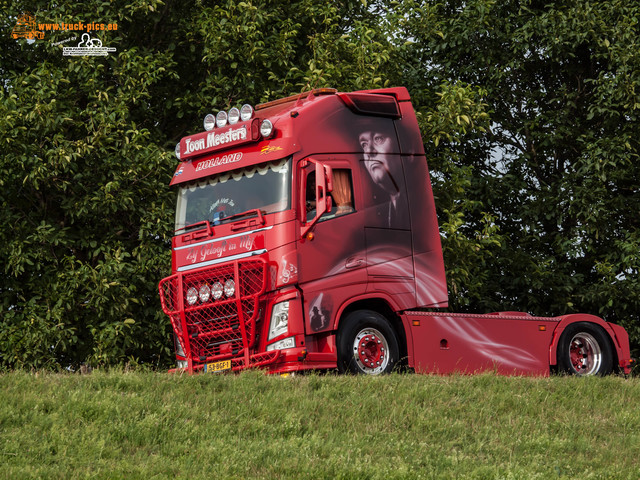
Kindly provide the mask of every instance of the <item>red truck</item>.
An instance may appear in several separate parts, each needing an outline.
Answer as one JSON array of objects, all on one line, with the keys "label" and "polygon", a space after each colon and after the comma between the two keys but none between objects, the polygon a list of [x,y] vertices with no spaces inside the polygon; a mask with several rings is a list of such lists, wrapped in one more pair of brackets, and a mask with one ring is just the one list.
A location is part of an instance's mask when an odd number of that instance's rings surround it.
[{"label": "red truck", "polygon": [[180,161],[171,183],[178,188],[175,234],[172,241],[172,275],[159,282],[161,305],[173,325],[178,369],[213,372],[261,367],[273,373],[326,369],[374,375],[391,371],[401,363],[420,372],[440,373],[492,371],[509,375],[548,375],[554,371],[583,375],[630,372],[631,361],[628,335],[622,327],[585,313],[549,318],[514,312],[473,315],[436,311],[448,306],[446,279],[435,206],[421,136],[408,91],[404,87],[344,93],[331,89],[321,89],[255,106],[246,105],[205,117],[204,132],[182,138],[175,151]]}]

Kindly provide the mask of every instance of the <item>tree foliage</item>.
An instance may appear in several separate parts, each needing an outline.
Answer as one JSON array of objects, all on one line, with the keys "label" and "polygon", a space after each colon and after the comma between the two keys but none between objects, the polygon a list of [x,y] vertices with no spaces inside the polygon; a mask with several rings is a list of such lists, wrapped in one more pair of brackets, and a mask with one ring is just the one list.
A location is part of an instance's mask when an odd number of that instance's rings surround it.
[{"label": "tree foliage", "polygon": [[[364,25],[373,17],[359,1],[332,4],[309,0],[289,2],[176,2],[155,0],[102,2],[95,0],[79,4],[74,2],[3,2],[0,74],[0,137],[4,175],[0,180],[0,199],[3,209],[0,254],[4,268],[0,290],[0,363],[3,367],[76,368],[81,364],[110,365],[134,361],[157,366],[172,362],[170,326],[160,307],[156,283],[170,271],[170,244],[174,196],[166,186],[176,165],[172,149],[181,136],[200,130],[199,119],[213,109],[246,102],[253,104],[331,82],[341,83],[348,89],[381,83],[369,61],[384,62],[385,48],[367,43],[375,33]],[[80,33],[71,31],[45,31],[46,38],[30,42],[9,36],[19,14],[32,11],[38,23],[116,23],[117,30],[91,34],[118,51],[105,57],[64,57],[61,48],[78,44]],[[339,66],[338,50],[352,54],[361,63],[358,71]],[[353,41],[366,47],[365,51],[352,51]]]},{"label": "tree foliage", "polygon": [[520,309],[548,316],[586,310],[627,326],[636,345],[638,341],[638,277],[640,258],[638,222],[639,194],[638,140],[640,103],[640,1],[595,2],[586,0],[562,3],[476,0],[470,1],[427,2],[410,8],[428,9],[435,22],[425,27],[416,18],[409,28],[415,39],[412,49],[433,78],[445,78],[481,87],[491,120],[490,134],[469,138],[457,147],[456,167],[469,167],[472,176],[465,197],[480,200],[481,208],[465,216],[464,231],[477,231],[488,211],[502,238],[490,248],[487,275],[481,282],[468,282],[468,297],[480,299],[469,306],[483,305],[487,309]]},{"label": "tree foliage", "polygon": [[[638,267],[638,124],[640,65],[638,0],[602,2],[582,0],[555,4],[533,1],[365,1],[273,0],[201,2],[171,0],[58,2],[3,0],[0,33],[0,144],[2,221],[0,303],[0,366],[75,368],[82,363],[110,365],[134,361],[163,367],[172,361],[170,327],[158,304],[157,282],[169,273],[174,196],[166,186],[176,163],[170,152],[181,136],[199,131],[203,114],[247,102],[254,104],[311,88],[331,86],[345,91],[405,84],[414,99],[432,171],[453,308],[480,311],[516,309],[551,315],[581,310],[602,315],[629,328],[636,346],[640,340]],[[9,36],[19,14],[32,11],[38,23],[117,23],[119,29],[91,34],[116,51],[105,57],[63,57],[63,46],[76,46],[80,32],[47,31],[43,40],[14,39]]]}]

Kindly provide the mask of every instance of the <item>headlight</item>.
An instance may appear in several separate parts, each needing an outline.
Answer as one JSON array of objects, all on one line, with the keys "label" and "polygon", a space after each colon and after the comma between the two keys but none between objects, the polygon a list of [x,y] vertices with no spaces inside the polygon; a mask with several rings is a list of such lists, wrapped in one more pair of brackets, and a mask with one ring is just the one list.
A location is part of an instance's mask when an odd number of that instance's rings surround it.
[{"label": "headlight", "polygon": [[228,116],[228,120],[231,125],[235,124],[239,121],[240,117],[240,112],[238,108],[234,107],[229,110]]},{"label": "headlight", "polygon": [[195,287],[191,287],[187,290],[186,299],[188,304],[193,306],[196,302],[198,298],[198,291]]},{"label": "headlight", "polygon": [[291,348],[295,348],[295,337],[289,337],[282,340],[276,342],[266,347],[266,351],[279,350]]},{"label": "headlight", "polygon": [[211,287],[211,293],[214,299],[214,300],[218,300],[222,297],[223,293],[223,285],[219,282],[215,282]]},{"label": "headlight", "polygon": [[260,132],[263,137],[268,137],[272,134],[273,130],[273,125],[271,121],[267,119],[264,119],[262,123],[260,128]]},{"label": "headlight", "polygon": [[219,111],[216,116],[216,125],[219,129],[227,125],[227,123],[228,117],[226,112],[224,111]]},{"label": "headlight", "polygon": [[285,301],[274,305],[271,316],[270,327],[268,338],[270,340],[288,332],[288,323],[289,301]]},{"label": "headlight", "polygon": [[241,119],[242,121],[246,121],[252,118],[254,111],[253,107],[250,104],[246,104],[241,107],[240,113]]},{"label": "headlight", "polygon": [[200,287],[199,293],[199,297],[202,303],[204,303],[208,301],[210,297],[211,293],[210,287],[208,285],[204,284]]},{"label": "headlight", "polygon": [[233,279],[227,279],[224,285],[224,293],[228,298],[232,297],[235,293],[235,283]]},{"label": "headlight", "polygon": [[214,129],[215,125],[215,118],[213,114],[207,114],[204,119],[203,125],[206,131],[209,131]]}]

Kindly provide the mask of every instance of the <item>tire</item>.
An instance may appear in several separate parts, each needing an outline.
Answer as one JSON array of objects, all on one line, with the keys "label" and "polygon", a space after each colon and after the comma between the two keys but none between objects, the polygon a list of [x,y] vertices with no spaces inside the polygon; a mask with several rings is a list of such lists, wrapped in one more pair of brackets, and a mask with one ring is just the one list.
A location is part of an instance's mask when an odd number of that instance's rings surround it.
[{"label": "tire", "polygon": [[394,368],[399,358],[398,340],[393,329],[385,317],[376,312],[368,310],[359,310],[351,313],[344,319],[337,339],[338,355],[338,370],[342,373],[376,375],[390,373]]},{"label": "tire", "polygon": [[559,371],[567,374],[583,376],[602,375],[609,375],[613,370],[613,351],[608,335],[600,326],[586,322],[580,322],[569,325],[562,334],[559,341],[557,351],[557,360]]}]

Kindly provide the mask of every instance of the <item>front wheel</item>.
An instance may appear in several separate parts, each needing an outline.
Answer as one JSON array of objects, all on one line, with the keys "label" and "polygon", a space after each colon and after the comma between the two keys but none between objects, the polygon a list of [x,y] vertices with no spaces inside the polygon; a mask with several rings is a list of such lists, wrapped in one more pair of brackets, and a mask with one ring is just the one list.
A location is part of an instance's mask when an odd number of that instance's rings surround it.
[{"label": "front wheel", "polygon": [[558,357],[558,366],[560,371],[570,374],[583,376],[598,375],[606,375],[611,373],[613,369],[613,354],[611,344],[605,331],[600,327],[591,323],[582,322],[571,324],[565,329],[560,338],[557,351]]},{"label": "front wheel", "polygon": [[338,368],[341,373],[347,373],[375,375],[391,372],[398,361],[399,355],[398,341],[395,333],[386,318],[376,312],[368,310],[359,310],[349,314],[345,319],[338,337]]}]

